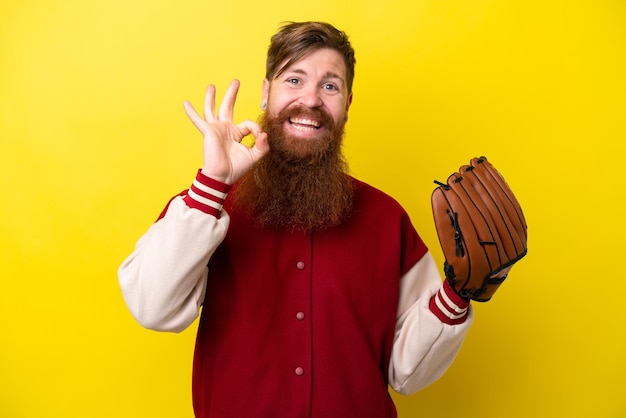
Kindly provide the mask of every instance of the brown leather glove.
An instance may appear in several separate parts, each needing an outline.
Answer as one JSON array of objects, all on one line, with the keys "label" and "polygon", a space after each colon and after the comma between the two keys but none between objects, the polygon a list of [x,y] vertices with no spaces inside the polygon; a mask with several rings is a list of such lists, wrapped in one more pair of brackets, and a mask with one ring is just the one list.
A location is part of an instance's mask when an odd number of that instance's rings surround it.
[{"label": "brown leather glove", "polygon": [[489,300],[505,279],[510,267],[527,254],[527,225],[519,203],[504,179],[485,157],[471,159],[470,165],[461,166],[458,172],[449,176],[446,183],[436,182],[439,186],[432,193],[431,201],[436,229],[445,258],[444,271],[446,278],[454,290],[462,297],[483,302]]}]

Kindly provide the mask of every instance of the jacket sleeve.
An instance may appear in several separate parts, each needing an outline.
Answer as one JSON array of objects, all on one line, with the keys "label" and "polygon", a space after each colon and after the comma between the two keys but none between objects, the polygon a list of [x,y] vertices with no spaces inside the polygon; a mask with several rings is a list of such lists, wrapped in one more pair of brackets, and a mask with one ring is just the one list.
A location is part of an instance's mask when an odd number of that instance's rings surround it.
[{"label": "jacket sleeve", "polygon": [[427,386],[442,376],[454,359],[459,350],[473,320],[473,311],[469,303],[458,296],[441,277],[431,253],[427,253],[401,278],[399,303],[396,324],[396,328],[389,369],[389,381],[392,388],[400,394],[411,394]]},{"label": "jacket sleeve", "polygon": [[132,315],[144,327],[159,331],[180,332],[189,326],[197,317],[205,295],[208,272],[208,260],[225,237],[229,223],[229,217],[221,208],[230,186],[215,181],[199,173],[189,190],[171,200],[159,218],[137,242],[134,250],[121,265],[118,271],[118,277],[124,299]]}]

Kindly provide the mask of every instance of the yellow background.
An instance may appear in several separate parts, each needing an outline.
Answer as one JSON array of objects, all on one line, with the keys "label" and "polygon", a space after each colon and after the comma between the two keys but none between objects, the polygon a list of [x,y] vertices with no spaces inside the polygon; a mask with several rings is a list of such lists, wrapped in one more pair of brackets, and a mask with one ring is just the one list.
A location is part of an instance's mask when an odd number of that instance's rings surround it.
[{"label": "yellow background", "polygon": [[429,207],[434,178],[441,180],[474,155],[485,154],[507,178],[523,205],[529,225],[529,253],[489,304],[475,304],[476,322],[453,366],[441,380],[412,397],[395,396],[401,417],[626,417],[623,302],[625,294],[624,145],[626,138],[626,3],[621,0],[556,1],[324,0],[313,2],[246,1],[12,0],[0,4],[0,159],[2,199],[0,209],[0,412],[1,418],[191,417],[190,375],[195,325],[180,335],[156,333],[139,328],[125,308],[117,283],[116,269],[171,196],[189,185],[201,160],[201,139],[181,109],[186,98],[200,105],[207,82],[216,83],[221,94],[234,76],[243,82],[236,111],[237,120],[258,117],[266,46],[281,21],[326,19],[348,32],[357,52],[357,72],[345,147],[353,174],[392,194],[407,208],[419,231],[442,263]]}]

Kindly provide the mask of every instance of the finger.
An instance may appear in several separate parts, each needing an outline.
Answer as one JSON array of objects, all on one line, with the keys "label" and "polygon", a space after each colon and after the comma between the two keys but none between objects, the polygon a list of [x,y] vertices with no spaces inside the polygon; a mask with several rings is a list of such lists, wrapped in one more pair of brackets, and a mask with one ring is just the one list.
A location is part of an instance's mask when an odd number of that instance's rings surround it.
[{"label": "finger", "polygon": [[211,84],[207,88],[204,101],[204,119],[208,122],[216,120],[215,109],[215,94],[216,90],[215,86]]},{"label": "finger", "polygon": [[256,123],[251,120],[245,120],[236,125],[236,126],[242,137],[241,139],[246,136],[252,134],[255,138],[263,132],[260,126]]},{"label": "finger", "polygon": [[254,145],[251,150],[255,155],[257,159],[261,158],[264,155],[270,150],[267,133],[262,132],[255,136],[255,141]]},{"label": "finger", "polygon": [[197,112],[193,106],[189,101],[184,101],[183,106],[188,117],[194,125],[200,132],[204,133],[204,129],[206,125],[206,123],[202,118]]},{"label": "finger", "polygon": [[255,137],[255,142],[251,150],[254,156],[257,160],[269,151],[268,135],[262,129],[258,124],[252,121],[249,120],[242,122],[237,126],[240,132],[245,135],[251,134]]},{"label": "finger", "polygon": [[230,84],[225,95],[220,107],[218,119],[222,120],[228,120],[232,121],[234,116],[234,106],[240,84],[238,80],[234,79]]}]

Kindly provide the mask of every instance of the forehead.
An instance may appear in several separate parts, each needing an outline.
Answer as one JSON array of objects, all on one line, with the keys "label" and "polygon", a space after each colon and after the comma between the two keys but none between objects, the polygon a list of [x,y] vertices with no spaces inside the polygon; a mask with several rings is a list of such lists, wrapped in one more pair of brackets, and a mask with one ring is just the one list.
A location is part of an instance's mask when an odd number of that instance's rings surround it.
[{"label": "forehead", "polygon": [[322,48],[310,52],[297,59],[293,62],[289,63],[289,59],[283,64],[279,73],[294,72],[308,75],[321,74],[327,77],[332,77],[339,78],[345,81],[346,77],[347,69],[344,57],[336,50],[328,48]]}]

